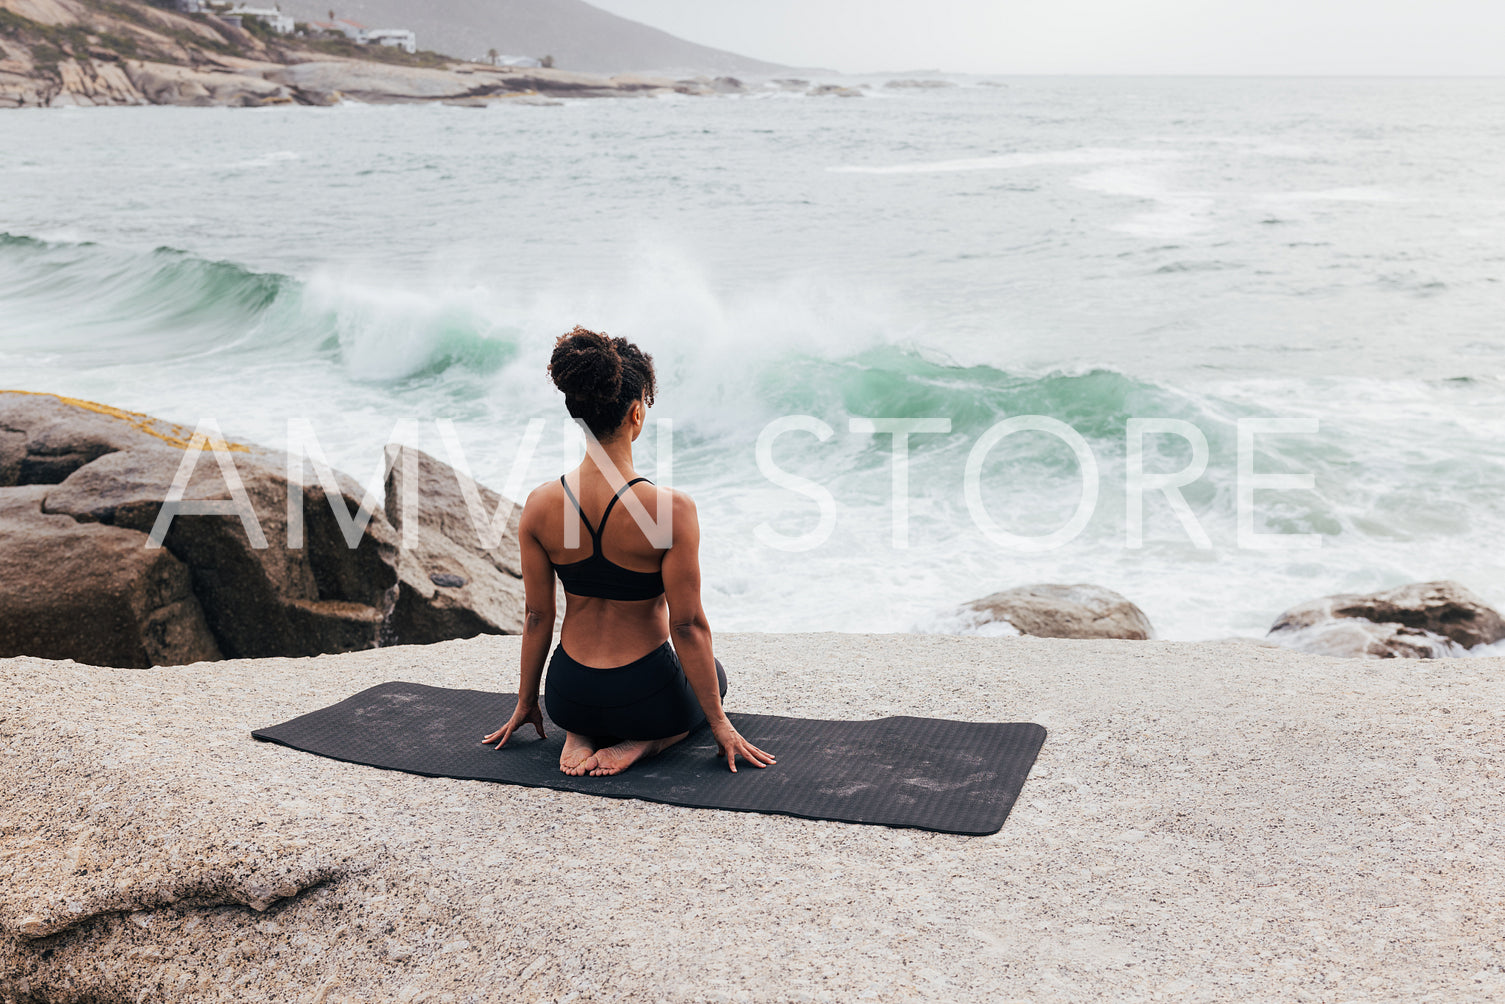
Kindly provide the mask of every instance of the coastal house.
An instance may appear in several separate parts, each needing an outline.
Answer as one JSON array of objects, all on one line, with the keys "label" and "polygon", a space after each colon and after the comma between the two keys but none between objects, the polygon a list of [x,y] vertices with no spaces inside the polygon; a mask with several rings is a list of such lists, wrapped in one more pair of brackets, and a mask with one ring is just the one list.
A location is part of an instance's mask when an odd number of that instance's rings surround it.
[{"label": "coastal house", "polygon": [[294,19],[290,16],[282,13],[279,9],[239,6],[229,11],[229,15],[239,17],[242,21],[246,19],[256,19],[279,34],[292,34],[295,28]]},{"label": "coastal house", "polygon": [[370,29],[365,34],[365,43],[370,44],[376,44],[398,48],[410,54],[417,52],[416,35],[412,30],[395,28],[387,29]]},{"label": "coastal house", "polygon": [[339,34],[358,44],[365,44],[367,32],[365,26],[353,21],[342,19],[337,19],[329,21],[308,21],[309,30],[331,35]]}]

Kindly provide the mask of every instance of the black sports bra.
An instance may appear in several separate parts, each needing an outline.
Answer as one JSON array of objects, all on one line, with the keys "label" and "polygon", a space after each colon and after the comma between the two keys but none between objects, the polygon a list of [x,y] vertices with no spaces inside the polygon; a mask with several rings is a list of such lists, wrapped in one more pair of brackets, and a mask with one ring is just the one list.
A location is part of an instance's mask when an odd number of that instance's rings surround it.
[{"label": "black sports bra", "polygon": [[553,566],[565,590],[575,595],[616,600],[638,600],[654,598],[664,593],[662,571],[644,572],[628,569],[608,560],[602,552],[602,534],[607,518],[623,492],[637,482],[649,482],[645,477],[635,478],[618,490],[604,511],[598,527],[592,528],[565,479],[562,475],[560,480],[565,492],[591,536],[593,544],[593,553],[582,560]]}]

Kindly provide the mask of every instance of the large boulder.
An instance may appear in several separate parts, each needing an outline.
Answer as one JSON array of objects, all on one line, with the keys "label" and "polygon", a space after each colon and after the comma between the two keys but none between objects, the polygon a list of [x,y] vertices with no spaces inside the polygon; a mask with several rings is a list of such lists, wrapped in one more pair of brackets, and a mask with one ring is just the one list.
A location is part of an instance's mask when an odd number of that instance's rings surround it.
[{"label": "large boulder", "polygon": [[[336,522],[329,496],[320,488],[308,488],[303,498],[304,544],[296,548],[289,545],[287,458],[281,453],[251,447],[229,454],[255,519],[250,525],[240,514],[175,515],[162,538],[163,547],[192,570],[195,594],[226,657],[306,656],[378,646],[396,582],[396,550],[392,528],[375,513],[353,549],[348,546]],[[43,511],[136,531],[144,548],[183,459],[183,451],[148,448],[116,451],[82,466],[46,495]],[[232,501],[234,497],[213,454],[201,452],[187,485],[186,500]],[[363,492],[352,483],[346,483],[337,502],[354,511]],[[264,547],[249,536],[255,529],[264,537]]]},{"label": "large boulder", "polygon": [[129,61],[124,65],[129,81],[145,100],[157,105],[214,106],[250,107],[274,104],[288,104],[294,101],[292,89],[280,81],[265,79],[261,76],[224,69],[201,69],[153,62]]},{"label": "large boulder", "polygon": [[1461,584],[1449,580],[1410,584],[1373,594],[1335,594],[1302,604],[1281,613],[1266,636],[1282,645],[1317,654],[1345,657],[1393,658],[1439,658],[1464,654],[1469,649],[1505,639],[1505,617]]},{"label": "large boulder", "polygon": [[[72,625],[59,618],[41,619],[12,652],[128,666],[219,657],[309,656],[402,642],[426,642],[521,630],[522,608],[515,531],[488,557],[446,537],[446,527],[460,525],[464,510],[443,510],[454,500],[438,487],[424,507],[433,509],[408,551],[378,505],[362,527],[351,522],[366,494],[352,479],[336,473],[330,486],[300,478],[302,542],[290,532],[288,457],[250,444],[219,442],[199,454],[183,495],[186,501],[245,501],[240,512],[170,515],[157,550],[148,545],[194,432],[147,416],[53,395],[0,392],[0,494],[33,514],[0,523],[0,537],[9,551],[30,554],[45,538],[47,559],[19,563],[17,575],[0,582],[0,624],[29,615],[49,590],[73,589],[80,596],[133,597],[131,582],[180,570],[189,590],[148,592],[126,602],[135,616],[90,617]],[[131,642],[163,619],[153,604],[193,599],[193,609],[173,607],[185,617],[196,610],[213,644],[186,627],[152,629],[179,644]],[[426,457],[426,480],[441,486],[448,467]],[[118,570],[103,584],[84,573],[95,564]],[[232,464],[239,486],[228,484],[220,461]],[[486,493],[493,510],[501,497]]]},{"label": "large boulder", "polygon": [[961,609],[972,630],[998,623],[1009,624],[1020,633],[1040,637],[1088,639],[1107,638],[1146,640],[1154,638],[1154,629],[1144,612],[1122,595],[1103,587],[1087,584],[1035,584],[1008,589],[967,603]]},{"label": "large boulder", "polygon": [[[389,446],[387,455],[386,510],[404,546],[404,559],[399,568],[399,590],[389,622],[388,644],[425,643],[453,638],[520,631],[525,611],[517,530],[522,508],[427,454],[411,447]],[[512,506],[504,527],[494,540],[482,539],[482,530],[506,504]]]},{"label": "large boulder", "polygon": [[190,570],[166,549],[144,549],[142,534],[97,523],[80,523],[64,515],[50,515],[41,510],[48,486],[26,486],[0,491],[0,653],[0,657],[47,652],[50,657],[98,665],[144,668],[153,665],[179,665],[218,659],[222,656],[192,588]]},{"label": "large boulder", "polygon": [[265,75],[267,80],[303,95],[343,95],[366,103],[397,103],[444,99],[468,96],[478,89],[473,77],[455,74],[443,70],[356,60],[331,59],[296,63],[268,70]]}]

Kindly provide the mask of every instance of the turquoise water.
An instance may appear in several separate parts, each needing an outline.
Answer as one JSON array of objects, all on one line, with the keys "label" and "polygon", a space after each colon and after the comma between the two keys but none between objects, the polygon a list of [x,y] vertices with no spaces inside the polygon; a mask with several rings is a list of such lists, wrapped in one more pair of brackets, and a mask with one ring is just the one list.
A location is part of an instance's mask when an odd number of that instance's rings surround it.
[{"label": "turquoise water", "polygon": [[[719,629],[937,630],[958,601],[1038,580],[1099,582],[1134,598],[1169,639],[1261,634],[1282,608],[1324,593],[1451,576],[1505,606],[1505,337],[1505,82],[1491,80],[1039,79],[847,100],[785,96],[576,102],[560,108],[111,109],[5,113],[0,136],[0,385],[84,396],[186,422],[214,416],[227,434],[280,445],[291,417],[309,418],[331,460],[370,484],[394,422],[416,422],[404,438],[444,457],[437,420],[449,420],[477,477],[518,492],[558,472],[565,459],[563,408],[542,369],[554,337],[577,322],[638,340],[657,359],[663,388],[654,415],[672,421],[673,483],[695,495],[702,513],[707,610]],[[1049,551],[1019,552],[983,536],[965,495],[968,454],[996,422],[1017,415],[1047,415],[1079,432],[1099,468],[1098,502],[1078,537]],[[1082,490],[1076,457],[1058,438],[1027,431],[1001,441],[980,466],[978,493],[993,523],[1017,535],[1049,533],[1072,517]],[[1183,491],[1212,547],[1199,549],[1158,492],[1145,496],[1143,547],[1126,546],[1126,426],[1134,417],[1186,420],[1208,440],[1207,472]],[[1320,534],[1320,550],[1256,551],[1238,546],[1237,421],[1250,418],[1305,419],[1317,433],[1259,438],[1256,471],[1312,474],[1313,489],[1256,492],[1253,523],[1258,532]],[[774,483],[757,464],[758,433],[783,415],[812,415],[833,432],[779,437],[771,460],[830,492],[835,522],[822,544],[796,554],[768,546],[759,526],[793,538],[822,526],[818,502]],[[894,547],[891,438],[850,432],[851,417],[949,418],[951,432],[911,436],[907,547]],[[1145,469],[1175,472],[1192,456],[1183,439],[1147,439]],[[537,455],[509,486],[526,425],[547,420]],[[651,474],[658,442],[652,429],[639,444]]]}]

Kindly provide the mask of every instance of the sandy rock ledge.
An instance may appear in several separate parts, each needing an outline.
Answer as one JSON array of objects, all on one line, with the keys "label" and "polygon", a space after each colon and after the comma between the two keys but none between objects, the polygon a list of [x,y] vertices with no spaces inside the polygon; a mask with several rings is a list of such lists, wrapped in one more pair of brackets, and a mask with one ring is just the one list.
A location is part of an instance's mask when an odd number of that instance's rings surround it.
[{"label": "sandy rock ledge", "polygon": [[502,690],[514,687],[519,639],[500,637],[300,659],[243,660],[140,670],[100,669],[28,658],[0,660],[0,767],[7,784],[0,824],[0,1001],[63,1004],[124,1000],[224,1002],[991,1001],[1487,1001],[1505,996],[1505,659],[1342,660],[1252,644],[978,637],[742,634],[718,637],[731,710],[848,719],[901,714],[1044,723],[1051,736],[1012,816],[998,835],[980,838],[692,809],[487,783],[428,779],[336,762],[253,741],[248,733],[389,679]]}]

